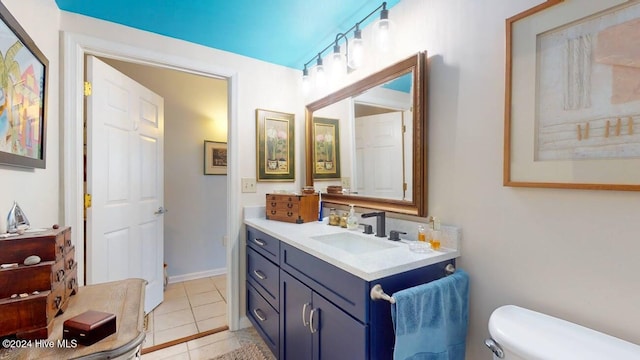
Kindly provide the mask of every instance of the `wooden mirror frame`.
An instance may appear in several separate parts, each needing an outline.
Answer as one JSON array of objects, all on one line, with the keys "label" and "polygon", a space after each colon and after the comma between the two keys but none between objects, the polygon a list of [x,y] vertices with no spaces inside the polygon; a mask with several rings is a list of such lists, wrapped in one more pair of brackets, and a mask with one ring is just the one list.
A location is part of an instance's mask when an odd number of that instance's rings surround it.
[{"label": "wooden mirror frame", "polygon": [[427,86],[428,82],[426,52],[420,52],[415,55],[367,77],[311,103],[306,106],[306,152],[305,156],[306,166],[306,186],[313,186],[313,143],[312,139],[313,123],[313,112],[350,97],[358,95],[374,87],[387,82],[409,72],[413,71],[413,81],[414,85],[413,104],[413,199],[409,201],[370,197],[353,194],[346,195],[322,193],[322,200],[326,203],[345,205],[353,204],[358,207],[374,209],[423,217],[427,216],[427,200],[428,196],[427,177],[427,141],[428,137],[427,114]]}]

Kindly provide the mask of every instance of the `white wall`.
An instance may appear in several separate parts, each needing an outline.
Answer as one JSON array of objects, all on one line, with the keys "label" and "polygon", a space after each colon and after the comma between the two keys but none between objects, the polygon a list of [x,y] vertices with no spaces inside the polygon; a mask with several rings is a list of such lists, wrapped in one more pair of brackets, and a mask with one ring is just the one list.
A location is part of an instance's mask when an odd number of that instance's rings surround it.
[{"label": "white wall", "polygon": [[226,272],[226,251],[221,238],[227,234],[227,175],[207,176],[203,174],[203,140],[227,142],[227,80],[195,75],[180,71],[125,62],[109,59],[102,60],[155,92],[164,98],[165,129],[164,134],[164,207],[169,210],[164,216],[164,254],[170,278],[182,279]]},{"label": "white wall", "polygon": [[427,50],[430,58],[429,107],[429,214],[440,216],[443,221],[463,228],[462,256],[459,265],[471,275],[471,300],[467,359],[491,359],[491,354],[482,343],[488,337],[487,322],[492,310],[504,304],[516,304],[566,319],[635,343],[640,344],[640,307],[639,262],[640,246],[640,193],[630,192],[509,188],[502,186],[505,60],[505,19],[543,2],[539,0],[404,0],[390,10],[390,16],[396,23],[398,45],[393,56],[376,56],[374,65],[351,75],[361,77],[374,68],[390,64],[420,50]]},{"label": "white wall", "polygon": [[48,75],[47,98],[46,169],[29,169],[0,165],[0,189],[0,221],[6,222],[6,217],[14,201],[18,202],[33,227],[49,227],[56,223],[62,223],[62,208],[59,203],[60,195],[60,140],[59,93],[59,50],[58,43],[59,13],[54,2],[50,0],[36,0],[32,1],[14,0],[3,0],[3,4],[18,21],[30,37],[49,61]]}]

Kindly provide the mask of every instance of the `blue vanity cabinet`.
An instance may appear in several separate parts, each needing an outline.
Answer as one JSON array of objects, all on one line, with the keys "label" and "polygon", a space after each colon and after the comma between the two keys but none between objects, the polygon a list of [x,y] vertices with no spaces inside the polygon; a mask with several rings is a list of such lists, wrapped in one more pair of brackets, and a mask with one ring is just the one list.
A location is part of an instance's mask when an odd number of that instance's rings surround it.
[{"label": "blue vanity cabinet", "polygon": [[365,280],[295,247],[247,226],[247,315],[278,360],[392,360],[395,336],[391,319],[391,304],[383,300],[371,300],[370,290],[379,283],[389,296],[398,291],[435,280],[445,275],[445,265],[455,264],[455,258],[370,281]]},{"label": "blue vanity cabinet", "polygon": [[281,310],[280,318],[282,333],[280,350],[281,359],[310,360],[326,359],[331,360],[348,360],[367,359],[367,327],[301,282],[281,269]]},{"label": "blue vanity cabinet", "polygon": [[247,227],[247,280],[246,284],[247,304],[246,313],[249,319],[275,356],[279,358],[280,331],[279,306],[279,253],[280,241],[258,230]]}]

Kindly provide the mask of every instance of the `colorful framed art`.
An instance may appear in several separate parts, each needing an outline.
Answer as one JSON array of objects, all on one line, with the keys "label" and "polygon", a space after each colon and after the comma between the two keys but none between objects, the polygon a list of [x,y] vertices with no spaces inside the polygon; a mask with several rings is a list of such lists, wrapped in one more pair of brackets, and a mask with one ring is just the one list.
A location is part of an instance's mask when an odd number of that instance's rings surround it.
[{"label": "colorful framed art", "polygon": [[0,164],[34,168],[46,168],[46,103],[48,60],[38,48],[25,31],[4,5],[0,3],[0,50],[2,66],[0,66]]}]

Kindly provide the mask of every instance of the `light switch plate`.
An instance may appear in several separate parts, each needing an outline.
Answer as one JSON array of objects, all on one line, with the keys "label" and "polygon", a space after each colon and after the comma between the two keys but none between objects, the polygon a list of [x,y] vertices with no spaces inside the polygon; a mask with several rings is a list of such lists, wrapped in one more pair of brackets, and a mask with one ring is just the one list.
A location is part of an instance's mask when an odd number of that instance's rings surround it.
[{"label": "light switch plate", "polygon": [[244,193],[255,193],[256,191],[256,179],[254,178],[242,178],[241,181],[241,192]]}]

